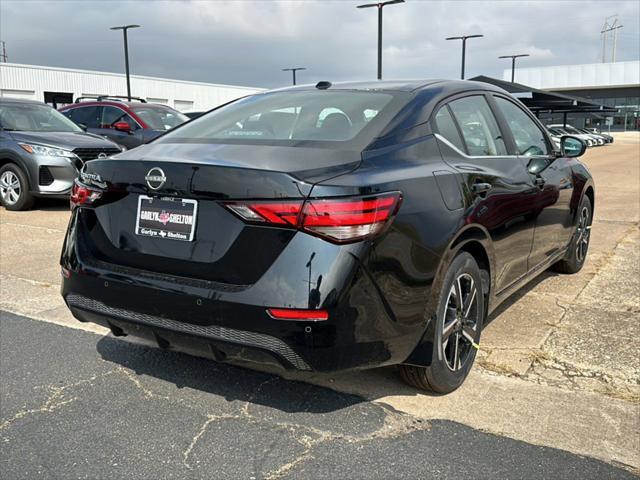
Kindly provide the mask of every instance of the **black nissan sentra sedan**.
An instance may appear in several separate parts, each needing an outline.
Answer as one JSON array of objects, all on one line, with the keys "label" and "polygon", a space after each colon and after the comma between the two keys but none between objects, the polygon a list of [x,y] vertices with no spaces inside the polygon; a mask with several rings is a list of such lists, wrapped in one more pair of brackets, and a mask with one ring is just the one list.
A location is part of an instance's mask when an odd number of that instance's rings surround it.
[{"label": "black nissan sentra sedan", "polygon": [[329,371],[399,364],[402,378],[417,387],[443,393],[458,388],[472,368],[485,320],[501,302],[549,267],[569,274],[581,270],[587,253],[594,202],[594,185],[588,169],[577,159],[586,149],[581,140],[564,135],[559,152],[538,120],[518,101],[499,88],[478,82],[439,81],[320,84],[273,91],[243,98],[178,127],[150,143],[112,158],[87,162],[72,192],[72,215],[61,258],[64,298],[77,320],[105,325],[117,336],[129,334],[154,340],[159,346],[227,360],[270,363],[305,371]]}]

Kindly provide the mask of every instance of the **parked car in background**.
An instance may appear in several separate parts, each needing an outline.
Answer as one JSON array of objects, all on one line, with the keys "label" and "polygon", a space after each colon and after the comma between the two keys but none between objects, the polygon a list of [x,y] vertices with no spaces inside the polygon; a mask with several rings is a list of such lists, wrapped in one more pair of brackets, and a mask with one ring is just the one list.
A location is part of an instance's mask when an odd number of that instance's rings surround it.
[{"label": "parked car in background", "polygon": [[135,99],[130,102],[120,97],[79,97],[75,103],[59,109],[62,113],[89,132],[104,136],[129,149],[134,148],[153,139],[169,130],[189,120],[188,117],[174,109],[165,105],[148,103],[142,99]]},{"label": "parked car in background", "polygon": [[73,210],[61,257],[63,298],[76,319],[102,324],[119,336],[129,334],[147,337],[162,347],[182,349],[222,360],[246,359],[306,371],[331,371],[399,364],[402,377],[413,386],[445,394],[459,388],[473,366],[486,318],[509,296],[549,267],[568,274],[581,270],[587,254],[595,190],[589,170],[576,158],[585,152],[585,143],[572,136],[562,136],[560,151],[554,149],[544,127],[526,107],[503,90],[483,82],[434,80],[419,82],[318,83],[259,94],[230,103],[173,130],[149,144],[107,159],[88,162],[74,187]]},{"label": "parked car in background", "polygon": [[97,158],[106,158],[124,150],[120,146],[100,136],[86,133],[74,123],[54,109],[43,103],[27,100],[9,99],[4,97],[0,99],[0,201],[4,207],[10,210],[27,210],[32,206],[36,197],[68,198],[72,185],[80,170],[86,161]]},{"label": "parked car in background", "polygon": [[551,125],[551,127],[558,128],[566,132],[566,134],[578,137],[579,138],[591,140],[592,146],[599,146],[605,144],[603,137],[594,134],[590,132],[586,133],[579,130],[575,127],[571,125]]},{"label": "parked car in background", "polygon": [[546,128],[551,134],[556,136],[561,137],[569,135],[576,137],[583,141],[587,147],[591,147],[596,145],[597,143],[590,135],[584,134],[573,134],[564,128],[556,125],[550,125]]},{"label": "parked car in background", "polygon": [[591,139],[595,141],[595,145],[604,145],[605,142],[604,137],[601,136],[588,131],[586,132],[581,129],[571,125],[566,125],[562,127],[566,131],[571,135],[588,135]]},{"label": "parked car in background", "polygon": [[595,135],[603,139],[605,144],[612,143],[613,141],[613,137],[607,134],[605,134],[601,132],[599,132],[595,129],[581,128],[577,128],[580,132],[588,134]]},{"label": "parked car in background", "polygon": [[555,148],[555,149],[559,151],[561,147],[561,136],[555,135],[553,133],[549,132],[549,135],[552,141]]}]

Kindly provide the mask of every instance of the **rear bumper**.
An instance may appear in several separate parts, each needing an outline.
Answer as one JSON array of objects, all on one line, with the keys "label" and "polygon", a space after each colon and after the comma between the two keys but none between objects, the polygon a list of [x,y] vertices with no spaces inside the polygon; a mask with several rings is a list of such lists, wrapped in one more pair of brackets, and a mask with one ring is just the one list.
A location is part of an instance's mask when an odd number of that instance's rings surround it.
[{"label": "rear bumper", "polygon": [[[187,279],[125,268],[92,259],[77,241],[81,236],[75,235],[73,216],[60,263],[71,274],[63,279],[62,294],[73,315],[80,321],[97,323],[107,327],[116,335],[127,334],[151,339],[160,346],[226,360],[236,359],[275,364],[285,368],[307,371],[336,371],[401,363],[407,359],[420,340],[425,329],[423,314],[409,319],[397,317],[366,265],[367,247],[362,245],[338,246],[304,234],[291,243],[262,278],[254,285],[231,288],[209,282],[188,283]],[[330,314],[327,321],[290,321],[273,319],[267,313],[267,307],[292,308],[313,308],[312,297]],[[292,268],[292,257],[308,259],[310,252],[316,252],[315,260],[323,276],[320,293],[309,290],[309,270]],[[281,277],[286,270],[289,278]]]},{"label": "rear bumper", "polygon": [[[410,330],[403,332],[382,312],[369,308],[366,316],[359,314],[356,308],[338,306],[330,310],[330,321],[315,322],[275,320],[269,317],[264,307],[232,304],[202,299],[198,300],[189,295],[179,295],[160,290],[133,286],[127,281],[119,282],[110,277],[87,277],[72,272],[70,279],[65,277],[62,288],[63,296],[74,317],[83,322],[90,322],[106,326],[117,336],[126,334],[153,340],[161,347],[199,354],[210,355],[219,360],[248,360],[254,362],[276,364],[284,368],[306,371],[335,371],[400,363],[407,358],[420,338],[420,333]],[[386,336],[374,338],[372,332],[380,328],[381,324],[385,325]]]},{"label": "rear bumper", "polygon": [[192,351],[196,353],[209,352],[217,359],[237,358],[243,360],[256,360],[259,355],[241,352],[245,347],[261,351],[275,357],[280,365],[299,370],[312,370],[307,362],[303,359],[284,342],[273,336],[223,327],[216,325],[199,325],[148,314],[144,314],[109,306],[99,301],[75,294],[69,294],[66,298],[67,304],[75,317],[81,321],[100,324],[108,328],[117,336],[130,334],[154,340],[163,348],[176,347],[180,350]]}]

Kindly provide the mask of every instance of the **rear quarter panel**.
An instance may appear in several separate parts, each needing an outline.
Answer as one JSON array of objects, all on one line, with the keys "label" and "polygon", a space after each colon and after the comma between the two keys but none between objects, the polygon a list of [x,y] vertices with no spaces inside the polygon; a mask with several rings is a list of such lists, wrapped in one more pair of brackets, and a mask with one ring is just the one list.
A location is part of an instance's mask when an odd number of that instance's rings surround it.
[{"label": "rear quarter panel", "polygon": [[421,338],[434,307],[432,292],[439,290],[438,285],[434,284],[442,258],[449,245],[450,240],[462,226],[462,197],[455,199],[456,192],[443,192],[439,187],[449,188],[460,184],[455,172],[442,161],[435,139],[430,135],[409,142],[376,150],[365,152],[361,166],[353,172],[314,186],[310,196],[361,195],[393,191],[401,191],[403,199],[397,215],[390,227],[383,235],[371,242],[371,247],[360,260],[378,292],[384,307],[396,328],[406,333],[413,332],[411,351]]}]

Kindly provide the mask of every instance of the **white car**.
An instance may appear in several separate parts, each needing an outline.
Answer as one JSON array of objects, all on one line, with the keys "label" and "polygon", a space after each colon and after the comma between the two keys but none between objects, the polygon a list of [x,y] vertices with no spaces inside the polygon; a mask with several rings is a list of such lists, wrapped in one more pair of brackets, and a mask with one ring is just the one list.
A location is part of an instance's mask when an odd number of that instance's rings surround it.
[{"label": "white car", "polygon": [[581,134],[588,135],[593,141],[594,139],[596,145],[604,145],[605,142],[603,137],[593,133],[588,133],[581,130],[571,125],[567,125],[562,128],[566,131],[570,133],[568,134],[574,135]]},{"label": "white car", "polygon": [[584,142],[589,148],[598,144],[598,142],[589,135],[581,133],[574,133],[567,130],[564,126],[556,125],[548,125],[547,128],[551,134],[561,137],[567,135],[569,135],[578,138]]}]

